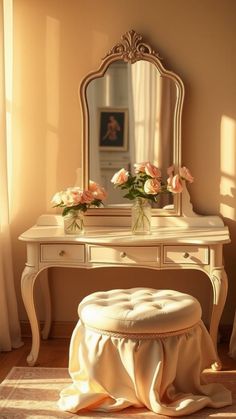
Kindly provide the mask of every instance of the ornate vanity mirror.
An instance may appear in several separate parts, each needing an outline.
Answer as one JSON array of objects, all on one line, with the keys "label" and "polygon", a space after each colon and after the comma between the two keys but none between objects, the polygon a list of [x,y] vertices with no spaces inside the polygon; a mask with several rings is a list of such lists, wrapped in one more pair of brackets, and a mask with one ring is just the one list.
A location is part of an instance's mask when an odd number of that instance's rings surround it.
[{"label": "ornate vanity mirror", "polygon": [[[111,179],[114,173],[123,168],[132,172],[134,163],[138,162],[149,161],[157,166],[161,171],[163,180],[167,179],[167,168],[173,164],[175,168],[179,168],[181,161],[181,122],[184,92],[184,87],[180,78],[174,73],[165,69],[161,62],[158,54],[147,43],[143,42],[142,36],[131,30],[121,37],[121,41],[112,48],[103,59],[99,68],[95,71],[88,74],[83,80],[80,87],[80,96],[82,109],[83,123],[83,186],[87,187],[89,178],[104,186],[108,194],[105,208],[89,210],[88,215],[128,216],[130,212],[130,201],[124,199],[120,190],[114,188],[111,183]],[[181,215],[181,194],[161,194],[159,199],[152,209],[152,216],[174,216]]]}]

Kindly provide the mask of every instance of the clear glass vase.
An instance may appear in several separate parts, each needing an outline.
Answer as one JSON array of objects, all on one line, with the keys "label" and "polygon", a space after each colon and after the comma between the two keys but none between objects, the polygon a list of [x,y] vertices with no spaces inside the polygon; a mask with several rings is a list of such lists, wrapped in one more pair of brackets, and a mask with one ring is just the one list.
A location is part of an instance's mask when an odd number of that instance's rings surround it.
[{"label": "clear glass vase", "polygon": [[84,233],[84,212],[80,210],[71,209],[63,218],[64,218],[64,230],[65,234],[69,234],[80,235]]},{"label": "clear glass vase", "polygon": [[150,201],[146,199],[138,197],[139,198],[136,198],[134,203],[132,207],[132,234],[151,234],[151,220],[152,210]]}]

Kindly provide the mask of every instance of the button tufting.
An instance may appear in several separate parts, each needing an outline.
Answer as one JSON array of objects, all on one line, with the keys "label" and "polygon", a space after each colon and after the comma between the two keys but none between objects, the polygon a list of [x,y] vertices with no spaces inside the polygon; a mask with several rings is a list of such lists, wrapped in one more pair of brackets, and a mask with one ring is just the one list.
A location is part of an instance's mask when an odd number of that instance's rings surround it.
[{"label": "button tufting", "polygon": [[164,290],[158,290],[146,288],[134,288],[132,289],[120,289],[94,293],[84,298],[79,306],[79,315],[84,324],[95,328],[114,332],[135,333],[164,333],[175,330],[180,330],[190,327],[198,322],[201,317],[201,308],[199,302],[193,297],[176,291]]}]

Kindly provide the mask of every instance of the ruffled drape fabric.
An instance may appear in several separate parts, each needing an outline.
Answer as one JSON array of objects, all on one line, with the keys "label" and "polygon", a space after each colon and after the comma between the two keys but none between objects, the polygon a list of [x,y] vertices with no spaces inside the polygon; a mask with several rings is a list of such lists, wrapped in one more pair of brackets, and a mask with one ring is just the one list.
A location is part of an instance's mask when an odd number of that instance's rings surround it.
[{"label": "ruffled drape fabric", "polygon": [[142,339],[126,336],[120,337],[113,334],[103,333],[87,328],[79,321],[72,334],[69,357],[69,371],[73,383],[62,391],[58,403],[60,409],[75,413],[82,409],[86,409],[107,412],[118,411],[130,406],[139,408],[145,407],[159,414],[175,417],[191,414],[207,406],[217,408],[232,404],[231,392],[220,384],[205,384],[201,375],[202,371],[216,361],[216,354],[210,337],[203,323],[201,322],[185,333],[172,336],[155,337]]}]

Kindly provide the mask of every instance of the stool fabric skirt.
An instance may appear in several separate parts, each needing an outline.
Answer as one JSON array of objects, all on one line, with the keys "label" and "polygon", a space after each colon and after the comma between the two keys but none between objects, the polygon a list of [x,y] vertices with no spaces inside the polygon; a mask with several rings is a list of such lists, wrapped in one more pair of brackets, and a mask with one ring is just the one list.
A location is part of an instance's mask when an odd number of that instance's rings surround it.
[{"label": "stool fabric skirt", "polygon": [[[73,383],[61,392],[58,404],[61,410],[68,411],[75,413],[82,409],[109,412],[121,410],[130,406],[139,408],[145,407],[158,414],[175,417],[191,414],[207,406],[217,408],[232,404],[231,392],[220,384],[205,384],[201,375],[202,371],[216,361],[217,357],[210,337],[206,328],[200,319],[191,326],[187,324],[200,315],[198,301],[187,295],[175,291],[155,290],[144,288],[136,288],[129,290],[112,290],[109,295],[105,293],[95,293],[85,298],[79,306],[80,319],[73,332],[70,345],[69,362],[69,371]],[[163,318],[171,313],[173,320],[173,325],[186,323],[188,327],[173,331],[169,330],[171,324]],[[112,329],[126,329],[124,330],[101,330],[102,316]],[[148,333],[144,333],[140,324],[144,321],[146,328],[147,318],[153,323],[149,328]],[[93,318],[93,310],[96,305],[96,313],[100,312],[98,306],[104,311]],[[176,310],[182,298],[184,310],[180,309],[180,313]],[[160,322],[153,320],[159,310]],[[154,310],[154,300],[159,309]],[[184,321],[183,311],[188,315]],[[83,311],[87,324],[83,319]],[[131,299],[133,310],[130,304]]]}]

